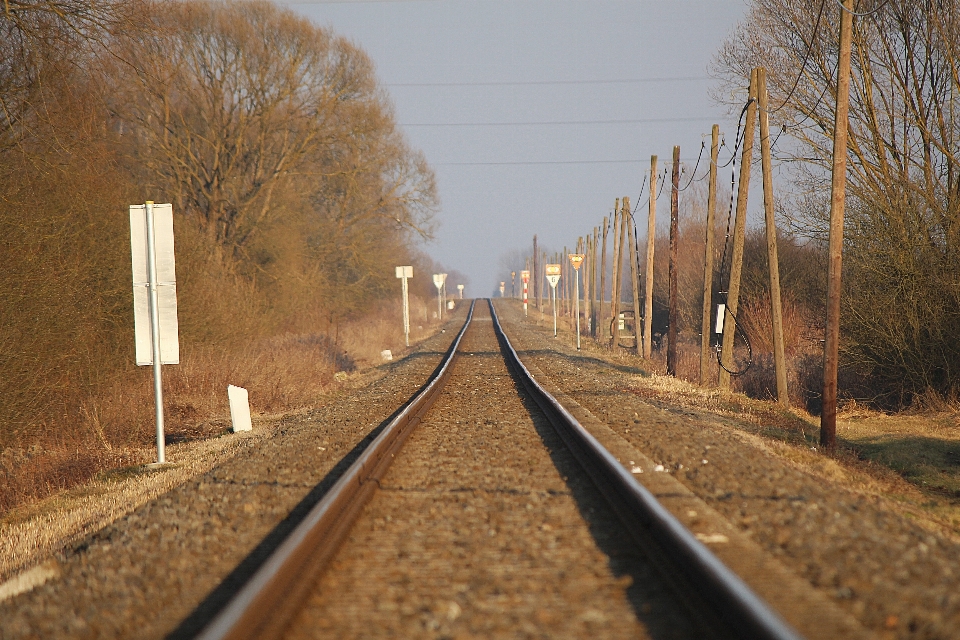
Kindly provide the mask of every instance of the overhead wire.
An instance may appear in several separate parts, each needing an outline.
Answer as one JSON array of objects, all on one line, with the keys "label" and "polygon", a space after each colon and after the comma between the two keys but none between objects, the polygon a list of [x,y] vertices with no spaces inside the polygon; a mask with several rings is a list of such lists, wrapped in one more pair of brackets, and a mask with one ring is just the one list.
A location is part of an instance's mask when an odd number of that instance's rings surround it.
[{"label": "overhead wire", "polygon": [[[687,183],[683,188],[679,188],[677,192],[682,192],[688,189],[695,180],[696,172],[699,166],[705,147],[705,142],[701,139],[701,146],[696,163],[690,178]],[[710,172],[706,172],[700,179],[701,180]]]},{"label": "overhead wire", "polygon": [[799,84],[804,74],[806,66],[813,49],[818,34],[821,21],[826,4],[826,0],[822,0],[812,35],[805,54],[797,77],[789,93],[782,103],[775,109],[767,112],[770,114],[776,113],[788,104]]}]

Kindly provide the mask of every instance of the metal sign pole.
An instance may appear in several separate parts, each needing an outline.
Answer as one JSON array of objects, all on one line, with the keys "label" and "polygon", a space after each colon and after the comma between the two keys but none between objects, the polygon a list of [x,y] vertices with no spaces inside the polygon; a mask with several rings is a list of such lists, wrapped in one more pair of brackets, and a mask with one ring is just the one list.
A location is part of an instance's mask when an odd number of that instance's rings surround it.
[{"label": "metal sign pole", "polygon": [[157,464],[165,464],[165,447],[161,356],[160,339],[159,307],[154,220],[152,200],[145,203],[146,219],[147,263],[148,271],[149,305],[152,346],[155,402],[156,436],[158,456]]},{"label": "metal sign pole", "polygon": [[556,285],[551,282],[552,296],[553,313],[554,329],[554,333],[555,339],[558,335],[557,326],[557,306]]},{"label": "metal sign pole", "polygon": [[409,316],[408,293],[408,281],[406,275],[402,279],[403,307],[403,315],[405,339],[405,345],[409,348]]}]

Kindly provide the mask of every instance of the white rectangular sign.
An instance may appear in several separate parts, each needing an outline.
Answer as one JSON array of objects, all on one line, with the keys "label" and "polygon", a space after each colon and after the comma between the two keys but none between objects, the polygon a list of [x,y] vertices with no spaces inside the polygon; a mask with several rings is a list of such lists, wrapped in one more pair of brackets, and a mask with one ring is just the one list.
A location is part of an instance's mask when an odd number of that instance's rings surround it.
[{"label": "white rectangular sign", "polygon": [[228,385],[228,397],[232,423],[232,432],[248,431],[252,431],[252,424],[249,406],[249,400],[248,391],[244,388],[232,385]]},{"label": "white rectangular sign", "polygon": [[[154,204],[153,209],[161,356],[161,364],[179,364],[179,348],[172,204]],[[132,265],[135,321],[136,361],[138,365],[153,365],[153,357],[149,303],[149,277],[147,243],[146,210],[145,205],[130,205]]]}]

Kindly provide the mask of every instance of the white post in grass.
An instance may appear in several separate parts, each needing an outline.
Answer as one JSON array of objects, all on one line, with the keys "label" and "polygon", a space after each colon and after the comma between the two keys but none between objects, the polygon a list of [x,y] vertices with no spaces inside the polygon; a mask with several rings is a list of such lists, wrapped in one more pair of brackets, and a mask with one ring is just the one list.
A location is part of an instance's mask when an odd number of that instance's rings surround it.
[{"label": "white post in grass", "polygon": [[161,364],[179,364],[179,354],[174,241],[172,208],[170,204],[155,205],[151,200],[142,205],[130,205],[131,241],[135,321],[136,359],[138,365],[152,365],[154,376],[155,410],[157,450],[157,464],[165,464],[165,445]]},{"label": "white post in grass", "polygon": [[408,291],[408,279],[413,277],[413,270],[412,266],[396,266],[396,277],[402,280],[403,312],[403,323],[405,338],[405,344],[409,348],[409,314]]}]

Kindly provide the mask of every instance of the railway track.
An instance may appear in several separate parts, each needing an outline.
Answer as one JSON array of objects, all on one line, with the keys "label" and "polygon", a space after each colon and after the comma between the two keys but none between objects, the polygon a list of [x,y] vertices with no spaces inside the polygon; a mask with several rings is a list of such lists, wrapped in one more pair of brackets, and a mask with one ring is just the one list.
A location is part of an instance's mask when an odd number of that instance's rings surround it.
[{"label": "railway track", "polygon": [[460,332],[431,379],[393,419],[227,605],[204,628],[201,639],[234,638],[397,635],[468,628],[474,633],[492,634],[524,627],[524,619],[536,620],[539,631],[554,626],[559,635],[582,636],[602,621],[606,630],[633,636],[795,638],[800,637],[668,512],[527,370],[502,330],[492,305],[474,303]]}]

